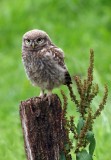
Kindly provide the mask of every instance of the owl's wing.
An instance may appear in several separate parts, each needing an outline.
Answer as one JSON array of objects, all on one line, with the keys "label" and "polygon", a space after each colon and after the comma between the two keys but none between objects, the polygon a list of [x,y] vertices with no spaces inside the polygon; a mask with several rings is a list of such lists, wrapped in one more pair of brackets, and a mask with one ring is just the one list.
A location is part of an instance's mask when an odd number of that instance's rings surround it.
[{"label": "owl's wing", "polygon": [[53,58],[58,64],[59,65],[64,69],[66,70],[65,75],[65,83],[63,84],[67,85],[72,84],[71,77],[68,71],[64,61],[64,51],[63,53],[62,49],[55,47],[51,48],[51,49],[53,56]]},{"label": "owl's wing", "polygon": [[56,47],[52,47],[54,48],[51,48],[53,58],[58,64],[59,65],[64,69],[68,69],[67,68],[64,61],[64,51],[63,53],[62,49]]}]

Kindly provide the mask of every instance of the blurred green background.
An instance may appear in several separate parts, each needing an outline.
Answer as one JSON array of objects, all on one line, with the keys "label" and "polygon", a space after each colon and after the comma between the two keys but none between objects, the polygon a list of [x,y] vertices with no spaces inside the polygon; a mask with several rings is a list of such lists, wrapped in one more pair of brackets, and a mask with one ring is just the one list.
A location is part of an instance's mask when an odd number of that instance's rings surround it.
[{"label": "blurred green background", "polygon": [[[95,52],[95,63],[94,76],[95,82],[99,83],[100,89],[100,93],[98,97],[94,100],[93,105],[94,109],[98,108],[98,104],[101,99],[103,94],[104,84],[107,84],[109,89],[109,95],[107,104],[102,114],[96,121],[94,128],[95,135],[97,142],[95,153],[94,160],[110,160],[111,156],[111,152],[109,150],[111,147],[111,112],[110,99],[111,95],[110,91],[111,85],[110,81],[111,79],[111,0],[91,0],[93,1],[85,0],[36,0],[0,0],[0,76],[0,144],[0,160],[25,160],[24,148],[19,113],[19,105],[21,100],[24,100],[39,94],[39,88],[34,88],[27,79],[24,70],[21,60],[21,46],[22,36],[26,31],[37,28],[38,29],[44,30],[48,33],[55,44],[64,50],[66,59],[64,59],[69,69],[70,75],[81,75],[82,77],[86,76],[87,70],[89,63],[89,52],[90,48],[93,48]],[[67,113],[76,115],[74,108],[69,101],[69,109]],[[66,93],[67,95],[69,94],[65,86],[61,87]],[[60,96],[60,90],[55,88],[54,93],[58,93]],[[76,88],[74,83],[74,89]]]}]

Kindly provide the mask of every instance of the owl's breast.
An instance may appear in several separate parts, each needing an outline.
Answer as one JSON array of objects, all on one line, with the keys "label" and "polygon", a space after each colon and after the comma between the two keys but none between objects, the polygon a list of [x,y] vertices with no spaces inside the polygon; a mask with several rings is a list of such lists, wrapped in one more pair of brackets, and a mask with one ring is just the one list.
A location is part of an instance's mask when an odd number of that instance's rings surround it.
[{"label": "owl's breast", "polygon": [[33,85],[37,85],[43,88],[49,89],[47,88],[53,88],[60,85],[60,84],[64,83],[64,77],[65,69],[64,69],[60,66],[58,65],[56,61],[54,61],[53,57],[41,54],[40,56],[38,53],[38,55],[34,53],[30,54],[27,54],[27,56],[24,56],[22,57],[24,66],[26,71],[26,73],[28,77],[31,81]]},{"label": "owl's breast", "polygon": [[42,58],[41,60],[40,56],[38,56],[34,53],[32,52],[31,54],[30,51],[27,55],[23,55],[22,58],[23,63],[27,74],[28,74],[28,75],[30,79],[30,76],[34,75],[32,74],[36,74],[41,70],[43,70],[44,66],[42,62]]}]

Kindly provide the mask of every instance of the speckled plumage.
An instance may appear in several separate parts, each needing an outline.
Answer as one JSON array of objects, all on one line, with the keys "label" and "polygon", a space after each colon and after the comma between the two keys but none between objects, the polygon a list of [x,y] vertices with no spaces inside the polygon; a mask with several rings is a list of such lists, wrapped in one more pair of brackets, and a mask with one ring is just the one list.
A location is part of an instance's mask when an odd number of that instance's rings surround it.
[{"label": "speckled plumage", "polygon": [[38,86],[41,88],[41,95],[43,95],[43,91],[46,89],[50,92],[53,90],[51,89],[58,87],[63,84],[71,84],[71,79],[64,62],[64,56],[63,51],[54,45],[51,40],[49,36],[43,31],[35,29],[25,33],[23,36],[22,47],[22,59],[25,69],[27,75],[29,79],[32,83],[33,85]]}]

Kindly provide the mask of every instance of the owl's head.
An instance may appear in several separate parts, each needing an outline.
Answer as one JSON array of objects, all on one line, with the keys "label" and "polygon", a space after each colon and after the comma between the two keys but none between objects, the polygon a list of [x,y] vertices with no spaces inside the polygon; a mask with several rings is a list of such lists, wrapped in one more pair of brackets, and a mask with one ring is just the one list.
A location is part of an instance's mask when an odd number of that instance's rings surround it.
[{"label": "owl's head", "polygon": [[38,49],[37,50],[42,48],[46,46],[51,44],[51,40],[49,36],[48,37],[47,33],[41,30],[33,29],[35,30],[31,30],[27,32],[23,35],[22,46],[23,48],[32,49],[30,50],[36,49],[34,50]]}]

